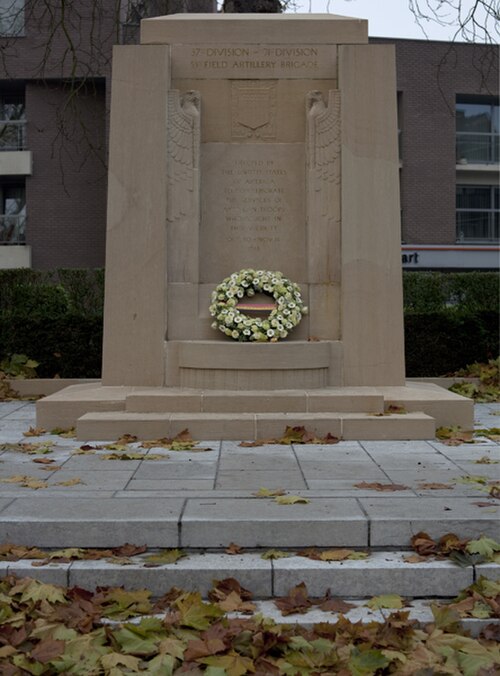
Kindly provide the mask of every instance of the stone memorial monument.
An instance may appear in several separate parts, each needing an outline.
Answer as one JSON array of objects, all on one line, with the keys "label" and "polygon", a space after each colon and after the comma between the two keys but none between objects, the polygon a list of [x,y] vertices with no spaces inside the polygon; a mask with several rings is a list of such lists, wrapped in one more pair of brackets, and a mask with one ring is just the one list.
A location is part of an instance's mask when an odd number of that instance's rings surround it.
[{"label": "stone memorial monument", "polygon": [[[182,14],[143,20],[140,45],[115,47],[112,82],[105,309],[102,384],[76,385],[38,403],[38,425],[76,425],[79,438],[112,438],[127,432],[145,438],[173,436],[186,426],[196,438],[252,439],[280,436],[287,425],[302,425],[320,434],[329,433],[346,438],[433,438],[436,424],[472,426],[472,403],[433,385],[405,383],[400,238],[395,59],[392,45],[368,45],[367,21],[334,15]],[[284,340],[239,342],[213,329],[210,308],[213,290],[229,275],[247,269],[280,273],[299,286],[309,312]],[[399,407],[399,413],[386,413],[391,405]]]}]

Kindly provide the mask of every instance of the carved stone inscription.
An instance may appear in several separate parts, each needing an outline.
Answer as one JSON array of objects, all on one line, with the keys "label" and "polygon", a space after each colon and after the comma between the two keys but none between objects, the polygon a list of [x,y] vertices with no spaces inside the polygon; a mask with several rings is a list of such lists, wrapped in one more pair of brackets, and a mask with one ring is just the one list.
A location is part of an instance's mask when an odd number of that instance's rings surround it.
[{"label": "carved stone inscription", "polygon": [[311,45],[289,44],[280,45],[236,44],[209,44],[207,45],[172,45],[172,78],[179,78],[235,78],[239,79],[254,78],[328,78],[336,78],[336,47],[332,45]]},{"label": "carved stone inscription", "polygon": [[261,269],[279,270],[296,281],[306,280],[306,259],[304,144],[214,144],[202,144],[202,215],[200,237],[200,280],[207,282],[217,282],[232,272],[245,267]]}]

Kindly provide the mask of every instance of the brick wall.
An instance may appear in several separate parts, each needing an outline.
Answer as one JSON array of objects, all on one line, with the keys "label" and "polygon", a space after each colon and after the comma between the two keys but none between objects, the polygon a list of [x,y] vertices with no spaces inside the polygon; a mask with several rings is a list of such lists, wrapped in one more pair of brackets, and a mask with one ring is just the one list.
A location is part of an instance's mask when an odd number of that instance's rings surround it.
[{"label": "brick wall", "polygon": [[404,241],[414,244],[455,244],[455,212],[456,202],[455,103],[457,94],[488,95],[498,93],[498,47],[415,40],[372,39],[371,42],[388,42],[396,45],[396,56],[398,87],[400,94],[400,127],[402,131],[402,158],[401,183],[403,234]]},{"label": "brick wall", "polygon": [[26,179],[27,227],[27,244],[32,245],[33,267],[40,269],[56,267],[96,267],[104,265],[106,203],[105,130],[105,99],[104,82],[99,82],[95,91],[79,94],[75,110],[68,112],[61,128],[61,114],[67,101],[67,93],[62,86],[30,83],[26,88],[26,98],[28,147],[33,152],[33,175]]}]

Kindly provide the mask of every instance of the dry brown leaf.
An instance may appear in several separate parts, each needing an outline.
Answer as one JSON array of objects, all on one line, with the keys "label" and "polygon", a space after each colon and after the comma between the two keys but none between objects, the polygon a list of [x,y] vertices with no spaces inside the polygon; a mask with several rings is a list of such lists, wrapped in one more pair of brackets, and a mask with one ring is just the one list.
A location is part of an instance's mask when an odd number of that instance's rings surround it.
[{"label": "dry brown leaf", "polygon": [[84,483],[80,478],[76,477],[75,478],[69,479],[64,481],[58,482],[54,485],[67,486],[71,486],[79,484],[84,484]]},{"label": "dry brown leaf", "polygon": [[342,561],[348,559],[349,556],[355,552],[351,549],[333,549],[331,550],[326,550],[321,552],[319,556],[320,560],[325,561]]},{"label": "dry brown leaf", "polygon": [[381,492],[392,492],[396,491],[409,490],[409,487],[405,485],[395,484],[384,484],[377,482],[361,482],[353,485],[357,488],[364,489],[373,490]]},{"label": "dry brown leaf", "polygon": [[133,443],[137,441],[137,436],[131,435],[126,433],[118,439],[116,443],[119,444],[126,444]]},{"label": "dry brown leaf", "polygon": [[[208,656],[212,656],[218,653],[226,650],[226,645],[220,638],[210,638],[205,640],[199,639],[193,639],[189,641],[183,655],[183,659],[188,662],[194,662]],[[191,673],[197,674],[202,672],[193,672],[191,669]],[[245,672],[236,672],[240,674]]]},{"label": "dry brown leaf", "polygon": [[312,560],[321,560],[320,557],[321,552],[318,549],[310,547],[311,548],[306,548],[302,550],[297,551],[296,553],[298,556],[302,556],[308,558]]},{"label": "dry brown leaf", "polygon": [[185,429],[178,433],[172,440],[173,441],[188,442],[192,442],[193,440],[191,436],[188,428],[185,428]]},{"label": "dry brown leaf", "polygon": [[227,612],[253,613],[256,609],[256,605],[250,601],[243,601],[239,594],[235,591],[231,591],[226,598],[218,602],[219,607],[223,610]]},{"label": "dry brown leaf", "polygon": [[312,602],[317,606],[323,611],[326,612],[340,613],[344,614],[356,606],[339,598],[331,597],[330,589],[328,589],[324,597]]},{"label": "dry brown leaf", "polygon": [[456,534],[452,533],[448,533],[442,536],[441,536],[438,542],[438,548],[440,554],[448,554],[453,551],[465,551],[468,540],[460,540]]},{"label": "dry brown leaf", "polygon": [[106,559],[107,562],[118,565],[123,566],[129,565],[133,564],[133,560],[127,557],[111,557]]},{"label": "dry brown leaf", "polygon": [[147,545],[137,545],[126,543],[118,547],[113,548],[112,551],[113,556],[122,557],[128,557],[137,555],[141,554],[147,551]]},{"label": "dry brown leaf", "polygon": [[15,475],[0,480],[0,482],[5,483],[16,483],[23,487],[34,489],[34,490],[48,487],[48,484],[43,480],[38,479],[37,477],[33,477],[26,475]]},{"label": "dry brown leaf", "polygon": [[30,426],[28,430],[29,431],[23,432],[23,436],[28,437],[33,437],[40,436],[46,434],[46,430],[43,428],[39,428],[31,426]]},{"label": "dry brown leaf", "polygon": [[423,490],[438,490],[453,489],[454,484],[449,484],[434,482],[421,483],[417,484],[419,488]]},{"label": "dry brown leaf", "polygon": [[500,485],[494,484],[496,485],[491,486],[489,490],[489,496],[495,499],[500,499]]},{"label": "dry brown leaf", "polygon": [[27,477],[27,480],[22,483],[21,482],[21,486],[29,488],[35,490],[41,489],[48,488],[48,484],[43,480]]},{"label": "dry brown leaf", "polygon": [[166,437],[162,437],[164,438],[160,438],[152,440],[143,441],[140,445],[141,448],[148,448],[146,449],[157,447],[167,447],[171,444],[172,440]]},{"label": "dry brown leaf", "polygon": [[473,462],[476,464],[497,464],[500,462],[496,460],[494,460],[488,456],[482,456],[482,457],[475,461]]},{"label": "dry brown leaf", "polygon": [[47,465],[55,463],[55,461],[54,459],[46,458],[36,458],[31,461],[35,463]]},{"label": "dry brown leaf", "polygon": [[407,563],[413,564],[416,563],[424,562],[428,559],[418,554],[414,554],[403,557],[403,561]]},{"label": "dry brown leaf", "polygon": [[419,532],[411,538],[411,543],[413,548],[419,555],[423,556],[427,556],[436,554],[438,549],[437,543],[426,533],[421,531]]},{"label": "dry brown leaf", "polygon": [[445,445],[452,446],[457,446],[463,443],[473,443],[473,432],[463,430],[459,427],[439,427],[436,431],[436,436],[439,441]]},{"label": "dry brown leaf", "polygon": [[253,495],[260,498],[271,497],[282,496],[286,494],[286,490],[279,488],[273,489],[269,489],[262,486],[257,492],[253,493]]},{"label": "dry brown leaf", "polygon": [[402,415],[407,413],[407,410],[403,407],[405,406],[394,404],[390,404],[386,409],[386,413],[393,414],[400,414]]},{"label": "dry brown leaf", "polygon": [[309,599],[306,585],[302,582],[289,591],[287,596],[275,599],[274,603],[284,616],[296,613],[307,613],[313,604],[311,600]]},{"label": "dry brown leaf", "polygon": [[36,661],[45,664],[56,658],[64,653],[66,647],[66,643],[65,641],[46,638],[39,642],[31,651],[31,658]]},{"label": "dry brown leaf", "polygon": [[24,475],[13,475],[13,476],[0,479],[0,482],[5,483],[22,483],[27,477]]},{"label": "dry brown leaf", "polygon": [[16,561],[22,559],[43,559],[46,557],[46,553],[37,548],[20,545],[16,545],[9,543],[0,544],[0,560]]},{"label": "dry brown leaf", "polygon": [[302,496],[292,495],[279,495],[273,498],[275,503],[282,505],[306,504],[311,503],[309,499]]},{"label": "dry brown leaf", "polygon": [[239,582],[233,578],[227,578],[223,580],[215,582],[213,587],[209,593],[208,596],[211,601],[218,604],[220,608],[227,612],[232,612],[253,613],[256,607],[250,600],[252,596],[251,592],[241,586]]},{"label": "dry brown leaf", "polygon": [[243,552],[243,547],[240,546],[233,542],[231,542],[225,550],[225,553],[231,555],[235,555],[239,554]]}]

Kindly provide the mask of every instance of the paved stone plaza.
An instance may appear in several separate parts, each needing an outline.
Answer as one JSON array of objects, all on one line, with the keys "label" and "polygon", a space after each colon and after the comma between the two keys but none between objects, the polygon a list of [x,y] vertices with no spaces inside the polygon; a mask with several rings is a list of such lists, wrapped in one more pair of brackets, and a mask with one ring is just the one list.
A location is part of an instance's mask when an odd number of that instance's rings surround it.
[{"label": "paved stone plaza", "polygon": [[[452,597],[481,576],[498,578],[498,564],[483,564],[462,568],[447,560],[431,559],[415,563],[407,563],[411,536],[422,529],[435,538],[451,531],[464,538],[476,538],[482,533],[500,540],[500,503],[487,495],[488,487],[479,483],[462,483],[460,477],[485,477],[484,481],[500,479],[500,444],[482,437],[473,444],[450,446],[434,441],[343,441],[334,445],[267,445],[251,448],[239,447],[238,442],[200,441],[206,452],[172,451],[157,447],[142,451],[166,456],[161,460],[103,460],[99,456],[113,451],[100,449],[89,455],[74,455],[83,442],[52,435],[24,438],[23,433],[36,423],[34,403],[15,401],[0,404],[0,444],[51,442],[54,451],[46,455],[31,455],[13,450],[2,450],[0,460],[0,541],[43,547],[110,547],[130,543],[147,544],[149,549],[181,547],[190,554],[174,563],[149,567],[141,554],[124,566],[104,560],[62,562],[34,568],[30,560],[0,562],[0,573],[28,576],[57,584],[86,587],[123,585],[127,588],[147,587],[157,597],[173,586],[197,590],[206,595],[214,579],[235,577],[260,600],[284,594],[293,586],[305,581],[312,596],[320,596],[328,589],[335,595],[359,599],[376,594],[394,593],[418,600],[407,606],[412,618],[431,622],[430,598]],[[297,549],[308,547],[352,547],[372,552],[366,560],[320,561],[297,556]],[[310,499],[307,504],[279,505],[271,498],[258,498],[254,494],[260,487],[277,488]],[[500,404],[476,405],[475,420],[478,429],[498,426]],[[352,621],[382,619],[381,611],[370,611],[359,602],[347,615]],[[260,558],[264,548],[289,548],[291,557],[271,561]],[[25,476],[46,482],[49,487],[35,489],[4,481]],[[353,486],[362,482],[408,486],[390,493]],[[332,614],[310,611],[300,622],[332,621]],[[270,601],[261,601],[258,609],[283,621]],[[245,548],[242,554],[230,555],[223,551],[232,541]],[[52,458],[58,470],[32,460]],[[470,630],[477,633],[483,620],[472,620]],[[428,483],[449,484],[452,488],[430,489]],[[96,447],[100,441],[84,443]],[[139,444],[128,445],[132,452]],[[59,485],[75,479],[72,485]]]},{"label": "paved stone plaza", "polygon": [[[488,501],[487,489],[479,483],[463,483],[463,477],[476,476],[500,479],[500,465],[477,463],[481,458],[500,460],[499,443],[480,437],[475,443],[449,447],[437,441],[343,441],[334,445],[267,445],[251,448],[241,448],[237,442],[201,441],[200,446],[212,450],[196,452],[150,448],[146,453],[166,456],[160,460],[102,460],[111,450],[98,450],[88,455],[74,455],[83,442],[48,434],[38,437],[23,437],[23,433],[36,423],[34,403],[17,401],[0,404],[0,443],[52,442],[53,452],[43,457],[4,449],[0,457],[0,532],[3,539],[39,546],[109,546],[138,541],[157,547],[219,548],[234,542],[246,547],[341,546],[407,547],[412,534],[422,529],[437,537],[450,530],[465,538],[484,533],[499,539],[500,525],[495,500],[489,508],[475,504]],[[309,498],[309,504],[282,505],[253,495],[262,486]],[[476,405],[476,427],[498,427],[500,404]],[[44,481],[48,486],[37,490],[4,480],[21,475]],[[400,485],[401,489],[389,492],[353,486],[362,482]],[[53,459],[58,470],[33,461],[42,457]],[[444,484],[442,488],[429,488],[428,483]],[[128,446],[137,452],[139,443]],[[73,480],[72,485],[60,485]]]}]

